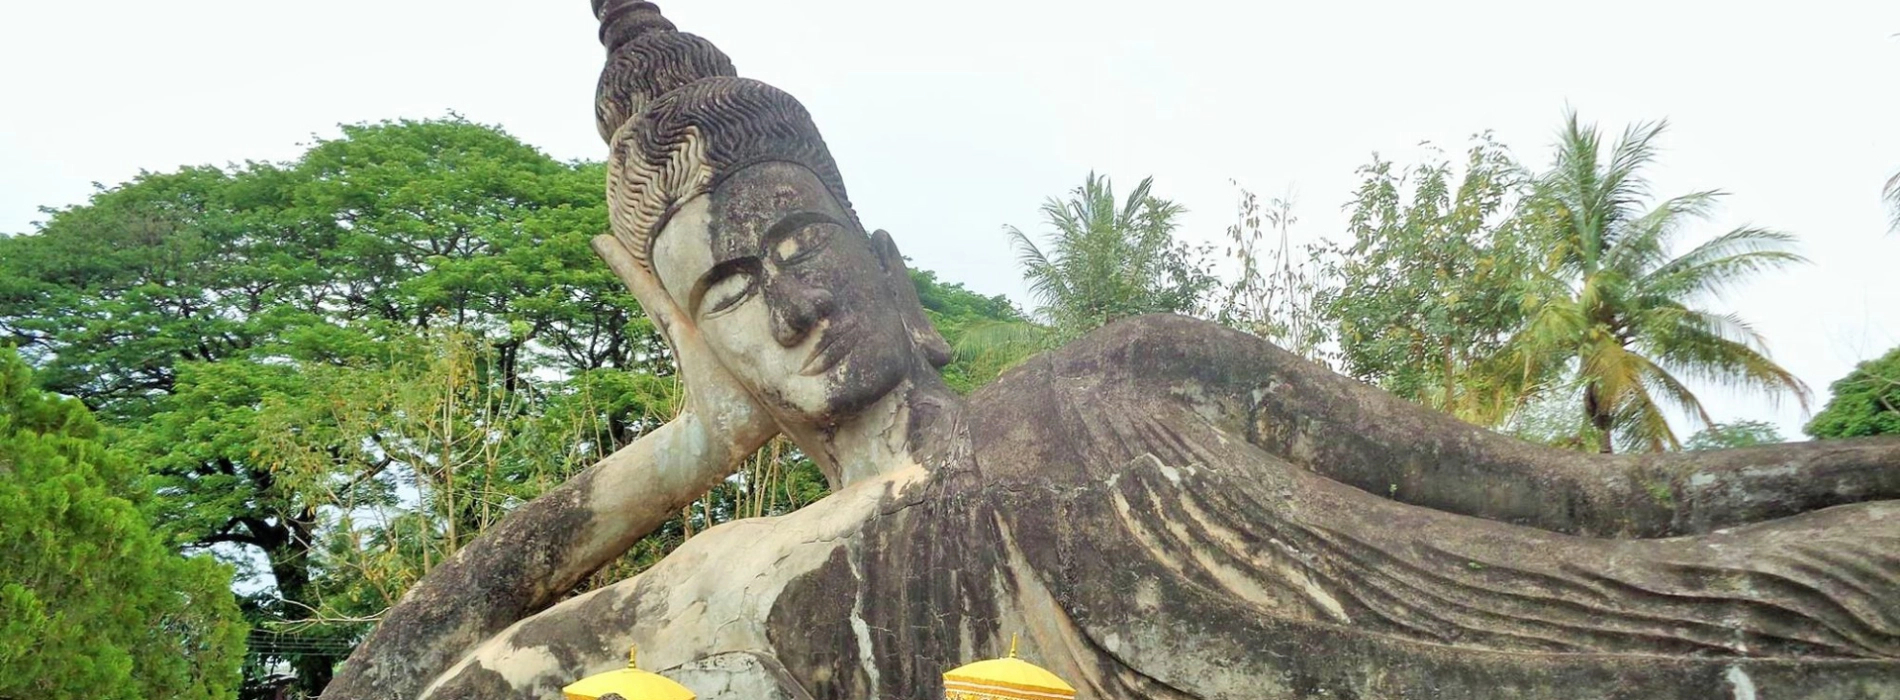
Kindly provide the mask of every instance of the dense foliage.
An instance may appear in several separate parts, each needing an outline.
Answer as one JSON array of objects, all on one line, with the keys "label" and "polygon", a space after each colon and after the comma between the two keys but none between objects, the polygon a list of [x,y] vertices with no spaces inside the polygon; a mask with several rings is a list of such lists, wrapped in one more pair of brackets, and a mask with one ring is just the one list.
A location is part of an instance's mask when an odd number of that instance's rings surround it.
[{"label": "dense foliage", "polygon": [[1046,231],[1040,243],[1014,225],[1004,227],[1037,305],[1033,318],[1015,316],[964,325],[950,339],[961,363],[989,377],[1035,354],[1052,348],[1117,319],[1149,313],[1195,313],[1201,311],[1209,292],[1219,283],[1206,260],[1207,251],[1184,244],[1175,236],[1184,207],[1152,194],[1152,178],[1142,180],[1125,198],[1117,199],[1111,179],[1091,172],[1082,184],[1061,198],[1050,197],[1041,207]]},{"label": "dense foliage", "polygon": [[1656,450],[1681,447],[1662,407],[1670,404],[1708,425],[1714,422],[1684,378],[1793,396],[1806,405],[1807,388],[1768,356],[1764,340],[1740,315],[1708,312],[1698,306],[1753,275],[1800,261],[1789,234],[1755,227],[1739,227],[1675,254],[1674,247],[1690,223],[1709,217],[1723,192],[1702,190],[1648,205],[1652,193],[1643,171],[1653,164],[1662,123],[1632,126],[1608,151],[1594,126],[1583,124],[1573,112],[1561,133],[1552,170],[1539,181],[1530,216],[1550,254],[1523,303],[1536,309],[1511,340],[1510,366],[1525,368],[1529,376],[1560,376],[1567,388],[1581,393],[1584,442],[1609,453],[1619,441],[1626,448]]},{"label": "dense foliage", "polygon": [[[348,126],[340,139],[318,142],[297,161],[152,173],[98,193],[86,204],[55,211],[34,234],[0,239],[0,330],[40,367],[46,389],[81,399],[118,428],[116,445],[142,473],[153,521],[181,552],[210,552],[239,567],[244,610],[253,624],[244,695],[314,694],[374,620],[426,571],[517,506],[676,414],[680,390],[664,345],[634,301],[586,244],[607,226],[600,165],[558,163],[497,129],[452,118]],[[734,518],[784,513],[823,497],[827,486],[814,464],[783,439],[765,448],[730,479],[585,585],[600,585],[645,567],[697,532]],[[1022,319],[1009,302],[938,282],[926,271],[914,279],[931,316],[953,340],[972,323]],[[968,392],[1000,370],[965,361],[946,369],[953,386]]]},{"label": "dense foliage", "polygon": [[1773,424],[1761,421],[1744,421],[1718,423],[1696,433],[1683,443],[1684,451],[1699,451],[1725,449],[1783,443],[1784,439]]},{"label": "dense foliage", "polygon": [[1023,333],[1028,324],[992,324],[965,336],[967,344],[1016,358],[1124,315],[1146,312],[1204,313],[1404,397],[1478,423],[1555,444],[1601,451],[1678,449],[1682,446],[1664,411],[1671,406],[1707,426],[1713,425],[1690,381],[1758,390],[1807,402],[1807,388],[1768,356],[1765,341],[1741,316],[1704,311],[1704,305],[1756,274],[1802,261],[1789,234],[1747,226],[1680,248],[1692,225],[1709,217],[1723,192],[1703,191],[1654,202],[1646,177],[1663,125],[1637,125],[1611,145],[1572,113],[1561,131],[1551,167],[1540,174],[1524,168],[1488,134],[1478,135],[1460,163],[1434,154],[1423,163],[1401,166],[1374,155],[1349,203],[1348,239],[1294,249],[1289,243],[1291,204],[1242,192],[1239,222],[1228,230],[1229,256],[1238,268],[1226,285],[1216,285],[1192,250],[1171,240],[1176,206],[1148,195],[1149,180],[1119,206],[1103,178],[1092,176],[1067,199],[1047,202],[1048,253],[1017,229],[1009,230],[1046,327],[1043,333]]},{"label": "dense foliage", "polygon": [[1042,209],[1048,231],[1040,245],[1014,226],[1007,229],[1031,292],[1040,305],[1036,312],[1050,323],[1058,335],[1068,338],[1120,318],[1149,313],[1188,313],[1198,310],[1203,298],[1217,283],[1195,250],[1175,238],[1178,217],[1185,211],[1180,205],[1152,194],[1152,178],[1143,180],[1118,202],[1110,178],[1092,173],[1067,198],[1046,200]]},{"label": "dense foliage", "polygon": [[1831,385],[1831,401],[1803,429],[1808,435],[1820,439],[1859,437],[1879,435],[1900,435],[1900,347],[1879,358],[1861,363],[1851,373]]},{"label": "dense foliage", "polygon": [[1522,300],[1539,258],[1539,241],[1517,209],[1529,191],[1531,180],[1504,148],[1484,135],[1474,142],[1460,170],[1445,158],[1400,168],[1378,157],[1358,170],[1363,182],[1348,205],[1350,244],[1325,246],[1319,251],[1333,285],[1318,295],[1319,315],[1335,328],[1342,370],[1401,396],[1481,424],[1495,424],[1512,412],[1534,378],[1501,366],[1503,348],[1529,312]]},{"label": "dense foliage", "polygon": [[[1023,314],[1004,296],[985,297],[966,289],[962,284],[940,282],[933,271],[912,270],[911,277],[920,301],[929,320],[953,348],[972,346],[964,340],[973,332],[980,333],[999,327],[1020,327],[1029,323]],[[967,393],[996,378],[1009,362],[992,353],[962,352],[942,371],[946,383],[960,393]]]},{"label": "dense foliage", "polygon": [[586,241],[607,226],[599,165],[559,163],[496,129],[453,119],[347,126],[341,139],[318,142],[297,162],[147,174],[52,215],[34,234],[0,240],[0,328],[41,368],[47,389],[80,398],[124,432],[119,444],[159,486],[155,510],[167,534],[188,550],[208,549],[245,568],[247,612],[260,629],[253,634],[249,693],[267,694],[293,676],[302,693],[319,689],[366,625],[421,573],[513,506],[670,416],[675,389],[664,348],[630,297],[591,253]]},{"label": "dense foliage", "polygon": [[[1652,203],[1645,172],[1653,163],[1662,125],[1638,125],[1609,147],[1572,113],[1559,137],[1552,166],[1543,173],[1528,172],[1486,134],[1478,137],[1460,168],[1440,157],[1402,168],[1377,157],[1359,171],[1363,181],[1348,204],[1350,241],[1309,246],[1302,261],[1286,248],[1263,259],[1241,254],[1243,283],[1251,279],[1281,300],[1269,313],[1240,314],[1236,325],[1407,398],[1530,439],[1581,449],[1672,450],[1681,446],[1663,408],[1671,405],[1705,425],[1713,425],[1690,381],[1790,394],[1805,404],[1807,388],[1769,358],[1764,340],[1739,315],[1708,312],[1702,306],[1755,274],[1802,261],[1786,233],[1745,226],[1679,250],[1692,225],[1710,215],[1722,192],[1698,192]],[[1257,219],[1250,195],[1242,205],[1243,226]],[[1266,217],[1277,224],[1291,217],[1282,209]]]},{"label": "dense foliage", "polygon": [[230,697],[237,689],[245,629],[230,589],[231,571],[208,557],[181,557],[150,526],[141,505],[150,499],[135,469],[101,442],[102,428],[81,403],[34,388],[29,368],[11,349],[0,348],[0,524],[0,666],[0,698],[52,697],[212,699]]}]

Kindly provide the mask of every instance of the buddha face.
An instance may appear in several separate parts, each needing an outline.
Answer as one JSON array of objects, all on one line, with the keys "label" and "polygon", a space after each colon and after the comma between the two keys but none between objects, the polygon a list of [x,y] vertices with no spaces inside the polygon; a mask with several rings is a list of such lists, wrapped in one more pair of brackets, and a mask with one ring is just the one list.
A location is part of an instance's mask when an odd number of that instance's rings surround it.
[{"label": "buddha face", "polygon": [[913,350],[882,265],[868,238],[815,174],[798,164],[771,162],[749,166],[727,178],[712,192],[679,205],[655,238],[651,259],[662,284],[686,316],[693,320],[719,361],[781,420],[822,426],[835,424],[861,411],[904,381],[914,361]]}]

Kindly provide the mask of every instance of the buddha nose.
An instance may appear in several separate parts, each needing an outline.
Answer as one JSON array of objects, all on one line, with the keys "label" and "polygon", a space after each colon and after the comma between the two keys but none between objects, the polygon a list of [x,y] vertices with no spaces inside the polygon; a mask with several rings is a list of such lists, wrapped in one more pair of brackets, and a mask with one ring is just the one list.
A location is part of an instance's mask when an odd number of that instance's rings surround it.
[{"label": "buddha nose", "polygon": [[781,285],[780,293],[771,305],[772,329],[776,341],[784,347],[794,347],[802,343],[813,329],[833,311],[834,301],[831,293],[821,288],[806,285],[796,281],[786,280]]}]

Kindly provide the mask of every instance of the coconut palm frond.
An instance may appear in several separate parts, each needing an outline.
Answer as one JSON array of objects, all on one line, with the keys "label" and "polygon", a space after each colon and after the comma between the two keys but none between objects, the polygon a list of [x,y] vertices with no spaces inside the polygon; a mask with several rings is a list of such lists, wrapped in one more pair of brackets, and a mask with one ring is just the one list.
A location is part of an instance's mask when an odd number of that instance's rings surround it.
[{"label": "coconut palm frond", "polygon": [[1652,191],[1643,171],[1655,160],[1657,138],[1668,128],[1664,121],[1629,126],[1606,156],[1596,127],[1582,123],[1572,111],[1558,140],[1556,165],[1538,184],[1528,223],[1549,240],[1553,254],[1541,278],[1532,279],[1525,303],[1540,305],[1510,344],[1511,359],[1531,370],[1565,364],[1582,390],[1584,424],[1596,432],[1600,450],[1617,445],[1675,449],[1679,444],[1659,400],[1710,424],[1699,399],[1682,378],[1796,397],[1806,409],[1809,388],[1769,358],[1761,335],[1735,314],[1714,314],[1689,306],[1698,297],[1714,295],[1757,274],[1806,261],[1792,250],[1795,239],[1786,233],[1755,227],[1737,228],[1671,258],[1670,251],[1690,224],[1708,220],[1723,194],[1714,190],[1694,192],[1648,206]]},{"label": "coconut palm frond", "polygon": [[1723,194],[1719,191],[1704,191],[1669,199],[1649,211],[1628,221],[1623,232],[1617,236],[1615,242],[1605,254],[1605,266],[1625,270],[1637,270],[1653,268],[1666,262],[1670,246],[1684,227],[1693,222],[1707,219]]},{"label": "coconut palm frond", "polygon": [[1055,346],[1060,341],[1056,333],[1051,327],[1023,321],[982,321],[963,328],[953,348],[957,359],[993,373],[999,373]]},{"label": "coconut palm frond", "polygon": [[1653,269],[1637,282],[1643,292],[1671,299],[1686,300],[1706,296],[1718,297],[1728,289],[1758,274],[1808,262],[1805,257],[1789,249],[1793,245],[1794,237],[1781,232],[1755,228],[1739,228],[1710,241]]},{"label": "coconut palm frond", "polygon": [[1090,172],[1082,185],[1071,190],[1065,198],[1050,198],[1040,207],[1048,234],[1039,242],[1015,227],[1005,227],[1030,290],[1039,304],[1038,314],[1067,338],[1120,317],[1159,311],[1186,311],[1199,301],[1200,287],[1180,295],[1176,279],[1181,265],[1173,236],[1182,207],[1152,195],[1152,178],[1145,179],[1125,198],[1118,198],[1110,178]]},{"label": "coconut palm frond", "polygon": [[1900,233],[1900,173],[1896,173],[1893,177],[1888,180],[1883,189],[1883,195],[1891,213],[1890,232]]},{"label": "coconut palm frond", "polygon": [[1701,381],[1728,387],[1763,391],[1773,401],[1783,392],[1793,395],[1805,413],[1813,392],[1801,381],[1767,356],[1759,334],[1736,314],[1720,315],[1684,309],[1676,313],[1653,315],[1640,338],[1660,363]]}]

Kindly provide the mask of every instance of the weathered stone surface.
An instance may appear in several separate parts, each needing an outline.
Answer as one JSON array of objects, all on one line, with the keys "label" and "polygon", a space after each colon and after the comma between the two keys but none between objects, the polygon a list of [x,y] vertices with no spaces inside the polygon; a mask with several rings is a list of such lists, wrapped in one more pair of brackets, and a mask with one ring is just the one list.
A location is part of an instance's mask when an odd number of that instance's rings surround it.
[{"label": "weathered stone surface", "polygon": [[668,670],[667,674],[694,689],[699,700],[810,700],[811,696],[804,693],[783,666],[771,656],[752,652],[737,652],[710,656]]},{"label": "weathered stone surface", "polygon": [[[1900,695],[1900,440],[1871,440],[1642,457],[1583,455],[1512,441],[1337,376],[1254,338],[1192,319],[1162,316],[1125,320],[1028,363],[963,401],[935,376],[948,351],[923,319],[894,243],[861,227],[810,116],[783,92],[735,77],[710,43],[679,35],[650,3],[597,1],[610,56],[597,113],[609,142],[614,232],[595,244],[673,343],[692,397],[681,419],[529,506],[423,581],[351,660],[325,697],[555,697],[564,683],[620,666],[625,647],[706,698],[940,698],[942,672],[1023,636],[1025,654],[1094,698],[1880,698]],[[730,522],[696,537],[643,575],[554,605],[562,591],[731,470],[735,459],[777,431],[792,437],[840,491],[791,516]]]},{"label": "weathered stone surface", "polygon": [[[1030,655],[1095,697],[1728,697],[1751,687],[1761,697],[1883,697],[1900,691],[1900,502],[1886,500],[1833,507],[1690,537],[1621,539],[1582,537],[1410,505],[1338,483],[1248,433],[1260,425],[1337,421],[1322,401],[1288,413],[1268,406],[1268,387],[1320,370],[1251,338],[1192,320],[1159,316],[1121,323],[1032,363],[971,398],[948,448],[926,466],[866,481],[791,517],[717,527],[643,577],[558,607],[506,633],[462,670],[476,680],[531,647],[563,662],[541,667],[552,680],[611,668],[625,643],[669,650],[667,664],[685,663],[699,654],[769,651],[812,698],[932,697],[944,669],[996,651],[1009,632],[1024,631]],[[1836,460],[1839,473],[1880,474],[1900,463],[1900,440],[1863,442],[1858,469]],[[1376,392],[1362,393],[1380,412],[1416,410]],[[1396,441],[1388,456],[1402,463],[1425,463]],[[1447,423],[1479,447],[1489,434]],[[1719,471],[1732,458],[1717,454],[1696,468]]]}]

